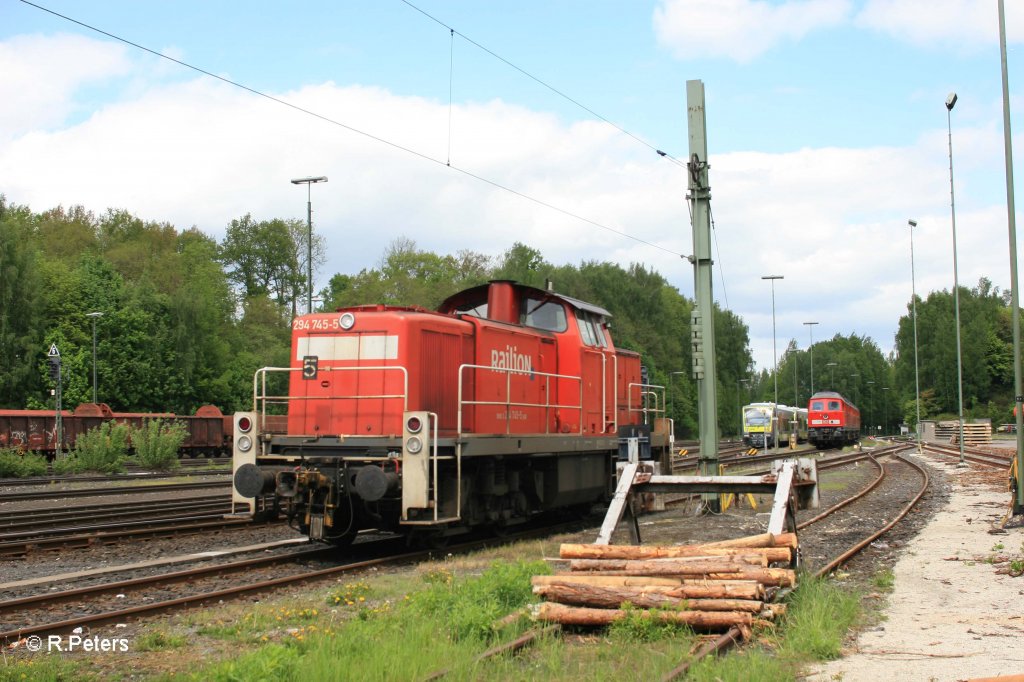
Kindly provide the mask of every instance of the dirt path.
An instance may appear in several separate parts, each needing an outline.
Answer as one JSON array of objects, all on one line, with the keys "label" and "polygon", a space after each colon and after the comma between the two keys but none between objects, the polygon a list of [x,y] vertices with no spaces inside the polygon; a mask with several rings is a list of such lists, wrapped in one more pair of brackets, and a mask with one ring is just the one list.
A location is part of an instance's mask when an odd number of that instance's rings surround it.
[{"label": "dirt path", "polygon": [[816,668],[805,679],[820,682],[838,680],[845,682],[892,680],[949,681],[1024,672],[1024,577],[997,574],[1006,564],[989,564],[988,558],[1003,554],[1019,559],[1024,555],[1024,528],[1007,528],[1004,534],[990,534],[1006,511],[1009,499],[1004,476],[992,474],[977,465],[965,470],[929,459],[935,466],[947,472],[951,488],[948,502],[907,546],[894,568],[895,584],[884,608],[885,621],[863,632],[849,645],[844,658]]}]

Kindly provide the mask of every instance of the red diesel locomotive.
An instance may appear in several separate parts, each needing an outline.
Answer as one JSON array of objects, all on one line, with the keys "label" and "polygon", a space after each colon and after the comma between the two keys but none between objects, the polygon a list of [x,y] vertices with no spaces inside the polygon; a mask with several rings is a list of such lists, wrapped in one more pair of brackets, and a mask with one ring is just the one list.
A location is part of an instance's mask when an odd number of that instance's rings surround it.
[{"label": "red diesel locomotive", "polygon": [[859,409],[837,392],[821,391],[815,393],[810,399],[808,406],[808,441],[817,448],[841,447],[855,443],[860,439],[861,420]]},{"label": "red diesel locomotive", "polygon": [[[253,412],[234,414],[234,505],[237,513],[285,512],[295,527],[312,538],[345,545],[362,529],[379,529],[433,539],[480,526],[502,528],[523,522],[541,513],[606,501],[613,490],[620,437],[638,436],[646,455],[663,456],[670,449],[661,388],[642,383],[639,355],[615,348],[607,328],[608,311],[569,297],[507,281],[495,281],[453,295],[435,312],[416,307],[360,306],[295,318],[290,368],[262,368],[255,375]],[[287,404],[287,433],[272,434],[263,427],[274,405]],[[268,394],[268,378],[277,371],[290,373],[287,396]]]}]

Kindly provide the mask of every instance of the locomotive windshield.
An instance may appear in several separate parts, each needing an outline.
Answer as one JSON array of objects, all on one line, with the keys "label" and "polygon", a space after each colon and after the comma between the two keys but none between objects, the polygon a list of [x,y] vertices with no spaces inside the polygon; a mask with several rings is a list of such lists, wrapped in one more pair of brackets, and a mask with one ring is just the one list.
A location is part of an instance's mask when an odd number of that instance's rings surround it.
[{"label": "locomotive windshield", "polygon": [[747,409],[744,415],[744,420],[747,425],[756,426],[765,425],[769,423],[769,416],[760,410],[756,409]]},{"label": "locomotive windshield", "polygon": [[811,409],[817,411],[825,410],[824,409],[824,402],[822,401],[814,401],[812,404]]},{"label": "locomotive windshield", "polygon": [[472,303],[461,306],[455,310],[455,314],[464,315],[481,318],[486,318],[488,311],[488,304],[486,300],[476,304]]},{"label": "locomotive windshield", "polygon": [[567,328],[567,322],[564,308],[562,304],[548,300],[528,297],[523,300],[523,308],[525,312],[522,319],[523,325],[554,332],[564,332]]},{"label": "locomotive windshield", "polygon": [[835,400],[831,400],[830,402],[829,400],[829,405],[828,409],[831,410],[837,410],[841,409],[841,404],[840,402]]}]

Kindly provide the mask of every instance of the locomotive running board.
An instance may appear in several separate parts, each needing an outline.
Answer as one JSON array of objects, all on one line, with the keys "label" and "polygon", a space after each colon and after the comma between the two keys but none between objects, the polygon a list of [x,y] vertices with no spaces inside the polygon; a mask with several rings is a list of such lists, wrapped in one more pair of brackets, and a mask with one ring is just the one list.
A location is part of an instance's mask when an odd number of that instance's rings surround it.
[{"label": "locomotive running board", "polygon": [[595,544],[608,545],[613,532],[625,513],[631,517],[630,531],[634,544],[640,544],[639,527],[631,509],[634,496],[645,493],[673,493],[680,494],[715,493],[747,493],[773,495],[774,499],[767,533],[780,534],[787,531],[787,525],[795,526],[792,501],[795,497],[796,508],[818,508],[817,472],[815,460],[806,458],[773,461],[772,473],[761,476],[684,476],[654,475],[643,471],[643,462],[630,462],[625,466]]}]

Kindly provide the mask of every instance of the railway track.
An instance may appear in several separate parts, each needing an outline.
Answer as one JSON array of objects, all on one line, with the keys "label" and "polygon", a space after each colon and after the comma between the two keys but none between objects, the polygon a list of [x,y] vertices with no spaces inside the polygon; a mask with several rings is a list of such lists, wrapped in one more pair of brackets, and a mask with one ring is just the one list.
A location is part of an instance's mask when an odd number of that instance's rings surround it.
[{"label": "railway track", "polygon": [[134,502],[126,502],[76,506],[72,508],[32,508],[0,513],[0,540],[7,533],[27,530],[51,528],[82,521],[86,519],[91,521],[159,518],[160,515],[178,515],[187,511],[230,510],[230,495],[216,495],[191,497],[186,500],[157,500],[146,503]]},{"label": "railway track", "polygon": [[[92,626],[178,610],[207,603],[215,603],[247,595],[329,578],[356,570],[426,559],[437,553],[433,548],[397,553],[399,547],[405,547],[405,538],[386,538],[354,543],[348,552],[363,552],[357,559],[322,568],[302,568],[293,574],[282,576],[278,570],[273,577],[245,581],[236,585],[213,589],[202,583],[216,582],[219,577],[252,573],[276,566],[334,557],[337,551],[329,547],[307,549],[272,557],[264,557],[110,582],[59,592],[47,592],[0,602],[0,643],[46,634],[64,632],[79,627]],[[563,523],[506,535],[501,541],[505,543],[563,531],[579,523]],[[473,540],[448,547],[447,552],[465,552],[495,542],[494,537]],[[126,606],[109,610],[95,599],[112,593],[124,596]],[[166,586],[183,584],[199,590],[186,595],[166,598]]]},{"label": "railway track", "polygon": [[230,468],[216,469],[201,469],[196,466],[171,472],[145,472],[104,475],[91,475],[87,476],[71,475],[62,475],[22,478],[8,478],[0,479],[0,488],[22,487],[48,485],[59,483],[80,483],[155,480],[180,477],[218,475],[226,475],[231,473]]},{"label": "railway track", "polygon": [[[1013,457],[1009,454],[1003,455],[965,446],[964,457],[966,461],[994,468],[1009,468]],[[924,443],[924,449],[932,453],[947,457],[959,459],[960,455],[959,446],[936,443]]]},{"label": "railway track", "polygon": [[198,490],[219,489],[229,492],[231,483],[228,479],[215,481],[127,486],[96,488],[77,488],[67,489],[54,487],[48,490],[19,493],[0,493],[0,503],[13,501],[40,500],[75,497],[88,497],[110,495],[127,495],[157,492],[173,492],[189,490]]},{"label": "railway track", "polygon": [[126,541],[193,534],[283,524],[283,520],[255,522],[247,518],[225,518],[222,512],[202,515],[190,514],[170,518],[103,525],[91,525],[11,533],[0,536],[0,557],[22,556],[31,552],[52,551],[120,544]]}]

